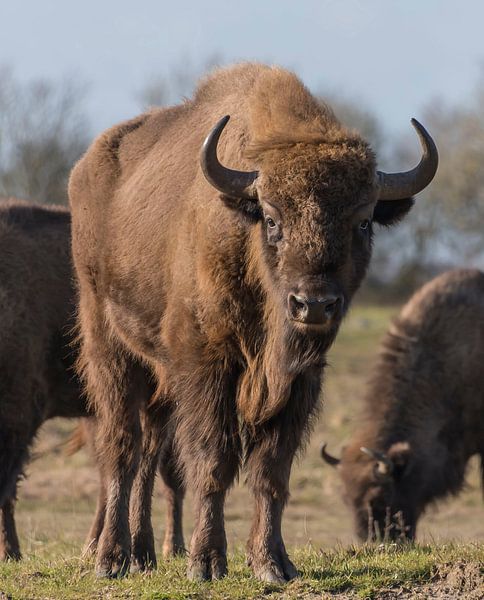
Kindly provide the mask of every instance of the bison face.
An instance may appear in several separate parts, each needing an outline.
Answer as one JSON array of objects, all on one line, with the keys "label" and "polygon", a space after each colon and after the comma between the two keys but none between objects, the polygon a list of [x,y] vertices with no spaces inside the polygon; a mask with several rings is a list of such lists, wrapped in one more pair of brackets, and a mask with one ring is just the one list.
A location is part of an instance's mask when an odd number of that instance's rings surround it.
[{"label": "bison face", "polygon": [[373,183],[374,175],[372,155],[366,156],[356,169],[338,162],[328,164],[317,147],[304,150],[295,149],[273,158],[261,172],[257,187],[261,216],[260,229],[261,245],[268,287],[290,323],[300,331],[307,332],[335,333],[354,293],[364,277],[371,256],[372,222],[376,199]]},{"label": "bison face", "polygon": [[344,450],[341,460],[330,457],[323,447],[323,457],[325,461],[338,468],[343,482],[345,502],[353,509],[357,536],[363,541],[411,540],[415,537],[417,520],[422,512],[420,498],[421,487],[418,466],[414,460],[408,443],[399,442],[392,445],[385,454],[364,448],[349,447]]},{"label": "bison face", "polygon": [[407,173],[386,174],[376,170],[374,156],[368,145],[357,135],[340,128],[314,142],[259,143],[255,139],[244,154],[258,165],[258,171],[236,171],[222,166],[217,157],[217,143],[230,117],[221,119],[206,138],[201,153],[201,166],[206,179],[221,192],[226,205],[247,217],[260,228],[264,273],[265,291],[285,313],[288,322],[300,331],[335,333],[351,298],[364,276],[371,255],[372,220],[387,225],[397,222],[412,206],[411,196],[425,187],[434,176],[437,166],[437,151],[431,137],[419,123],[413,122],[424,148],[424,155],[419,165]]}]

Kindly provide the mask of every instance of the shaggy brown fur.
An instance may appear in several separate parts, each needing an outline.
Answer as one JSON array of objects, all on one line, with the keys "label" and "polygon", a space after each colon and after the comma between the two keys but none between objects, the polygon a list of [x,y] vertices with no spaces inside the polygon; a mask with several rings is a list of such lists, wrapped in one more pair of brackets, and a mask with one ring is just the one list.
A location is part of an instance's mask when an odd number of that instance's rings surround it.
[{"label": "shaggy brown fur", "polygon": [[[365,141],[339,124],[328,107],[321,106],[293,74],[279,68],[245,64],[216,72],[202,83],[193,99],[180,106],[148,113],[108,130],[97,139],[73,171],[69,187],[73,219],[73,253],[80,286],[79,322],[82,336],[80,369],[98,418],[97,450],[107,481],[106,523],[100,540],[96,570],[101,575],[117,576],[127,570],[131,554],[136,570],[154,562],[152,538],[147,531],[141,544],[128,525],[128,497],[141,455],[145,490],[152,485],[153,458],[162,440],[166,406],[174,411],[180,462],[195,493],[195,528],[191,544],[188,572],[192,578],[216,578],[226,574],[226,543],[223,519],[224,498],[243,461],[255,500],[255,515],[248,546],[249,563],[258,578],[279,583],[297,575],[281,539],[281,517],[288,495],[288,481],[294,454],[300,448],[317,408],[325,353],[335,337],[343,310],[325,326],[306,326],[287,318],[288,293],[322,296],[338,293],[347,307],[366,270],[371,251],[371,218],[385,224],[398,220],[412,205],[411,199],[376,203],[374,156]],[[232,118],[218,145],[221,162],[235,169],[260,169],[257,184],[258,202],[219,195],[206,181],[198,164],[203,138],[227,112]],[[150,409],[143,422],[145,444],[142,449],[139,409],[151,399]],[[277,240],[269,230],[271,219],[279,225]]]},{"label": "shaggy brown fur", "polygon": [[[414,537],[418,520],[429,503],[451,494],[457,494],[463,487],[466,465],[472,455],[479,454],[484,468],[484,273],[474,270],[455,270],[436,278],[419,290],[404,307],[384,338],[379,361],[365,397],[364,425],[356,431],[350,443],[344,450],[338,467],[344,484],[345,496],[354,513],[357,533],[363,540],[368,536]],[[385,453],[393,466],[393,473],[378,473],[378,463],[359,450],[363,446]]]},{"label": "shaggy brown fur", "polygon": [[46,420],[56,416],[75,417],[87,414],[73,366],[73,352],[69,345],[69,333],[73,325],[73,289],[71,283],[70,236],[70,216],[67,209],[60,207],[42,207],[13,199],[2,199],[0,205],[0,454],[0,503],[1,509],[0,540],[0,559],[20,557],[20,549],[15,528],[14,511],[17,483],[29,458],[29,448],[41,424]]}]

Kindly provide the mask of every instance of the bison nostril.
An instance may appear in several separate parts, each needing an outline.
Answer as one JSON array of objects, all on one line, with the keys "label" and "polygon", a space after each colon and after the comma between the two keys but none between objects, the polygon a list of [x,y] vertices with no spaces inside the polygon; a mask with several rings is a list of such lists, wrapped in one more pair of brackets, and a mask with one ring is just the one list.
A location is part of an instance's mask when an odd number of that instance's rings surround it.
[{"label": "bison nostril", "polygon": [[288,315],[291,319],[302,323],[318,325],[328,324],[336,319],[342,311],[343,299],[341,295],[331,295],[324,297],[308,298],[304,296],[300,296],[293,293],[289,293],[288,298]]},{"label": "bison nostril", "polygon": [[303,320],[306,318],[308,311],[308,305],[306,299],[300,296],[290,293],[288,297],[288,305],[289,313],[292,319],[299,320]]},{"label": "bison nostril", "polygon": [[337,313],[342,303],[341,297],[337,296],[333,297],[326,298],[325,307],[325,313],[326,317],[330,318]]}]

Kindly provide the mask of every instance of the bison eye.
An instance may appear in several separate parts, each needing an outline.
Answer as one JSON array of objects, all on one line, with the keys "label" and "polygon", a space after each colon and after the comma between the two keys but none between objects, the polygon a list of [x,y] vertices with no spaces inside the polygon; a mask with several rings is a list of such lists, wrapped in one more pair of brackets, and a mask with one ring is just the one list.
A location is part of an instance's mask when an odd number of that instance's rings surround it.
[{"label": "bison eye", "polygon": [[367,231],[369,228],[370,224],[370,220],[369,219],[365,219],[359,223],[359,229],[362,231]]},{"label": "bison eye", "polygon": [[266,216],[265,220],[267,229],[266,233],[269,244],[274,245],[282,239],[282,233],[280,225],[270,217]]}]

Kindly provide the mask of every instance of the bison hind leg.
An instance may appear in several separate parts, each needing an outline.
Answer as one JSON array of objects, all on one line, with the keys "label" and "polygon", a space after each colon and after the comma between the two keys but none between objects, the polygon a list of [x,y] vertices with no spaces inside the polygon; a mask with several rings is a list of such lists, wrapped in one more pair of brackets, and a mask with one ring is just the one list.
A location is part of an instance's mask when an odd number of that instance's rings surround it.
[{"label": "bison hind leg", "polygon": [[0,519],[0,561],[11,560],[17,560],[21,559],[20,547],[14,517],[15,498],[8,498],[1,508]]},{"label": "bison hind leg", "polygon": [[135,573],[150,570],[156,568],[157,564],[153,531],[151,519],[153,490],[156,471],[159,464],[160,449],[162,444],[162,432],[168,416],[168,412],[166,408],[167,402],[151,402],[142,412],[142,444],[140,465],[132,489],[130,503],[131,551],[131,572]]},{"label": "bison hind leg", "polygon": [[185,492],[185,486],[182,473],[175,457],[174,440],[174,433],[172,430],[168,437],[164,442],[162,447],[159,466],[159,471],[162,481],[163,493],[166,504],[165,532],[163,544],[163,554],[164,558],[180,555],[186,555],[186,550],[184,541],[182,520],[183,510],[183,504]]},{"label": "bison hind leg", "polygon": [[19,542],[15,524],[14,511],[18,478],[21,477],[23,469],[29,458],[29,446],[35,433],[36,428],[30,427],[28,422],[24,426],[25,430],[20,433],[15,431],[10,428],[0,427],[0,504],[1,508],[0,515],[0,560],[12,559],[17,560],[21,558]]}]

